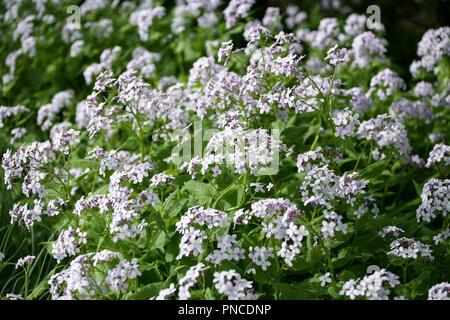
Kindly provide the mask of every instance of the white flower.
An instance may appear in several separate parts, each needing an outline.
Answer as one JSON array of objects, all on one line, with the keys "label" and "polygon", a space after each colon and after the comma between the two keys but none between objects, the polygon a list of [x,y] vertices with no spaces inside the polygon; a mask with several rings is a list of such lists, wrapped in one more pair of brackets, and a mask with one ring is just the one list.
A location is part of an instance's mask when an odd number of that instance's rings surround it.
[{"label": "white flower", "polygon": [[327,283],[331,283],[332,281],[331,277],[331,273],[329,272],[328,272],[327,273],[319,277],[320,282],[321,280],[321,285],[322,287],[326,286]]}]

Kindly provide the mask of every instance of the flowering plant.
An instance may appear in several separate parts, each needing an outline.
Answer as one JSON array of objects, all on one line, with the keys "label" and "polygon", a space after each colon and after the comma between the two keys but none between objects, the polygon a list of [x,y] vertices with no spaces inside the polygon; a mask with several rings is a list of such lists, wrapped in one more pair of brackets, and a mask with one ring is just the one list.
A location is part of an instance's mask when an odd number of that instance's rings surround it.
[{"label": "flowering plant", "polygon": [[157,1],[116,1],[88,0],[80,2],[81,25],[77,28],[64,22],[69,1],[7,1],[1,4],[0,19],[11,27],[0,31],[2,71],[0,119],[1,157],[0,298],[14,299],[449,299],[449,173],[450,47],[450,27],[428,30],[417,46],[417,59],[411,63],[411,82],[405,81],[388,58],[384,27],[368,28],[366,15],[352,13],[343,20],[334,17],[322,18],[315,29],[307,13],[292,5],[283,13],[280,8],[267,7],[261,20],[253,17],[254,0],[208,1],[179,1],[171,7]]}]

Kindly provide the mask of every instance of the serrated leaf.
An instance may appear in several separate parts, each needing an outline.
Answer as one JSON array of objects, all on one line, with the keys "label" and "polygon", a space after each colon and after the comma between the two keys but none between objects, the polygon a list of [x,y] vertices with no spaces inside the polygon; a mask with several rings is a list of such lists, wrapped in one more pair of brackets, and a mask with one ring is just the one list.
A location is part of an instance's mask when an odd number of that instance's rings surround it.
[{"label": "serrated leaf", "polygon": [[184,185],[188,192],[192,194],[196,199],[200,205],[210,205],[213,199],[214,199],[219,196],[218,195],[215,189],[212,185],[204,183],[203,183],[194,180],[188,181],[184,183]]},{"label": "serrated leaf", "polygon": [[186,199],[180,199],[182,200],[177,199],[177,191],[174,191],[165,199],[163,207],[163,218],[168,218],[172,217],[176,215],[181,211],[183,206],[186,201]]}]

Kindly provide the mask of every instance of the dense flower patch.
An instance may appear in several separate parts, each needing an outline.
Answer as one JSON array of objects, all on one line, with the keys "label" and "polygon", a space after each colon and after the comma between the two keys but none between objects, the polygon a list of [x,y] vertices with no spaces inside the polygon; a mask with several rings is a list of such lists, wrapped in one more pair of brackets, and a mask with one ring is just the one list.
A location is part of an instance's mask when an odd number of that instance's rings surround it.
[{"label": "dense flower patch", "polygon": [[68,20],[71,1],[8,0],[0,4],[1,79],[0,136],[2,143],[0,254],[0,298],[14,299],[449,299],[449,190],[450,28],[445,26],[427,31],[417,46],[417,59],[410,64],[411,81],[405,82],[389,59],[383,24],[369,28],[367,15],[351,13],[345,19],[326,17],[316,22],[297,6],[266,8],[261,20],[254,17],[255,0],[179,1],[172,7],[158,1],[80,1],[71,12],[79,13],[78,25]]}]

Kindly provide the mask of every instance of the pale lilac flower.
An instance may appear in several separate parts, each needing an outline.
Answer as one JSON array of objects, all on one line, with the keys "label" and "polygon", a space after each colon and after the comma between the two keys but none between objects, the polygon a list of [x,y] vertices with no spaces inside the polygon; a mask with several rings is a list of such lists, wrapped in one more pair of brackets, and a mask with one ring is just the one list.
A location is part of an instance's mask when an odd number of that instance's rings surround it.
[{"label": "pale lilac flower", "polygon": [[34,261],[36,257],[29,255],[19,259],[16,264],[15,267],[16,270],[19,267],[25,267],[26,264],[30,264]]},{"label": "pale lilac flower", "polygon": [[403,237],[393,241],[390,245],[391,252],[389,250],[388,254],[406,259],[412,258],[413,259],[417,259],[419,255],[422,257],[431,261],[434,261],[434,257],[432,255],[432,251],[429,245],[424,244],[419,241]]},{"label": "pale lilac flower", "polygon": [[176,289],[174,284],[172,282],[169,287],[160,291],[157,297],[150,298],[150,300],[168,300],[168,297],[173,296],[175,295]]},{"label": "pale lilac flower", "polygon": [[373,77],[370,82],[370,92],[375,92],[381,101],[385,101],[389,97],[393,96],[393,95],[398,89],[402,90],[406,88],[406,85],[403,79],[400,78],[395,72],[388,68],[386,68]]},{"label": "pale lilac flower", "polygon": [[229,300],[254,300],[258,299],[258,295],[253,293],[252,281],[248,281],[244,279],[234,270],[228,270],[230,271],[214,272],[214,277],[213,282],[216,288],[220,294],[225,294]]},{"label": "pale lilac flower", "polygon": [[210,267],[206,267],[203,263],[199,263],[196,265],[191,267],[186,273],[184,277],[179,280],[179,292],[178,299],[181,300],[187,300],[191,297],[190,288],[195,286],[197,283],[197,279],[200,275],[204,276],[204,271],[208,269]]},{"label": "pale lilac flower", "polygon": [[321,282],[321,286],[323,287],[327,285],[327,283],[331,283],[332,281],[331,277],[331,273],[329,272],[328,272],[323,275],[319,277],[319,279]]},{"label": "pale lilac flower", "polygon": [[369,31],[360,34],[355,37],[352,43],[351,53],[353,56],[355,65],[361,68],[367,68],[372,61],[379,62],[384,61],[387,43],[386,39],[377,38],[374,33]]},{"label": "pale lilac flower", "polygon": [[223,12],[225,19],[226,24],[226,28],[229,29],[235,25],[237,21],[238,18],[245,18],[248,16],[248,12],[252,6],[255,2],[255,0],[231,0],[230,2]]},{"label": "pale lilac flower", "polygon": [[355,280],[351,279],[344,284],[339,294],[347,296],[353,300],[357,297],[362,297],[367,298],[371,300],[388,300],[391,292],[390,288],[393,288],[400,284],[399,277],[396,275],[384,269],[375,272],[369,276],[364,276],[364,278],[360,280],[359,278]]},{"label": "pale lilac flower", "polygon": [[421,196],[422,202],[416,212],[417,220],[418,222],[423,221],[429,222],[436,217],[436,214],[441,213],[445,217],[450,210],[450,179],[440,180],[441,179],[431,178],[423,187]]},{"label": "pale lilac flower", "polygon": [[393,237],[398,237],[400,234],[404,232],[404,230],[398,227],[394,226],[386,226],[388,227],[384,227],[378,234],[380,237],[385,238],[387,234],[392,234]]},{"label": "pale lilac flower", "polygon": [[438,163],[442,162],[444,166],[449,166],[450,164],[450,146],[441,143],[434,145],[433,149],[429,154],[425,167],[429,168],[434,166]]},{"label": "pale lilac flower", "polygon": [[437,245],[442,242],[443,242],[450,237],[450,228],[448,228],[443,231],[435,236],[433,236],[433,240],[435,241],[435,245]]},{"label": "pale lilac flower", "polygon": [[271,264],[271,262],[267,260],[270,258],[274,258],[273,252],[273,248],[259,247],[250,247],[249,250],[249,257],[256,265],[260,266],[263,271],[266,271],[267,269]]},{"label": "pale lilac flower", "polygon": [[155,174],[151,179],[151,186],[159,187],[160,186],[167,183],[175,178],[174,176],[166,174],[167,173],[158,173],[160,174]]},{"label": "pale lilac flower", "polygon": [[450,292],[450,283],[446,282],[442,282],[431,287],[428,292],[428,300],[450,300],[449,294]]},{"label": "pale lilac flower", "polygon": [[343,139],[347,136],[351,137],[356,135],[356,130],[360,123],[359,119],[359,114],[352,112],[348,107],[343,110],[335,110],[331,119],[335,126],[335,130],[336,130],[334,135]]},{"label": "pale lilac flower", "polygon": [[25,128],[15,128],[11,130],[12,137],[10,143],[12,144],[22,137],[27,133],[27,129]]},{"label": "pale lilac flower", "polygon": [[79,55],[82,51],[83,47],[85,43],[84,40],[76,40],[72,45],[70,49],[70,57],[75,57]]},{"label": "pale lilac flower", "polygon": [[79,143],[78,135],[80,134],[80,131],[76,131],[72,129],[67,130],[69,131],[61,132],[57,133],[54,139],[54,143],[53,148],[55,151],[59,151],[67,155],[69,154],[69,151],[74,145]]}]

